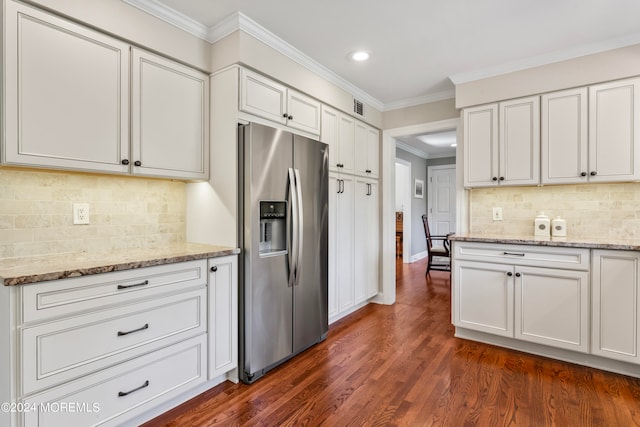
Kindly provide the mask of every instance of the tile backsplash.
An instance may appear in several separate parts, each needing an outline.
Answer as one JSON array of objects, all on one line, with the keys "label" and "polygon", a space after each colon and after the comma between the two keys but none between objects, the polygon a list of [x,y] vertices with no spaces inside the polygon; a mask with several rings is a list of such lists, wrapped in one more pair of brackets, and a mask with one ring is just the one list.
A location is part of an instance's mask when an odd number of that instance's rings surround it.
[{"label": "tile backsplash", "polygon": [[[533,234],[534,217],[542,210],[551,219],[560,216],[567,220],[567,236],[577,238],[640,238],[640,183],[613,183],[611,184],[588,184],[533,187],[502,187],[470,190],[470,232],[476,233],[523,234]],[[503,221],[492,221],[492,207],[503,207]]]},{"label": "tile backsplash", "polygon": [[[167,243],[185,242],[186,226],[186,183],[134,177],[4,168],[0,168],[0,258],[6,258],[92,251],[123,250]],[[90,207],[90,225],[73,225],[72,203],[88,203]]]}]

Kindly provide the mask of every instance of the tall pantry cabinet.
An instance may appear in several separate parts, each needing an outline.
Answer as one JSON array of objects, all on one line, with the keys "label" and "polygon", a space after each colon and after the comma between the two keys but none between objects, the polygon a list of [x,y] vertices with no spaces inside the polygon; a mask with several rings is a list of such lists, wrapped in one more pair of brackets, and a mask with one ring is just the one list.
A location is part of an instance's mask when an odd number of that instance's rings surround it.
[{"label": "tall pantry cabinet", "polygon": [[323,105],[321,124],[321,141],[329,144],[330,167],[329,182],[329,317],[330,323],[350,313],[360,307],[379,292],[379,238],[379,188],[377,179],[379,167],[379,131],[343,113]]}]

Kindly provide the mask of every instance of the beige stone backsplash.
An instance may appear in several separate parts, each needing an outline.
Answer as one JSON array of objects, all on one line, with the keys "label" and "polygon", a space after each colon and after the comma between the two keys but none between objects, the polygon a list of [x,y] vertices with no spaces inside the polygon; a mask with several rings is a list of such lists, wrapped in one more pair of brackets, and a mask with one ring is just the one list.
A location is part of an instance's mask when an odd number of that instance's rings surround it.
[{"label": "beige stone backsplash", "polygon": [[[470,190],[470,233],[500,233],[514,235],[533,234],[533,221],[538,212],[542,211],[552,219],[559,216],[567,220],[567,235],[576,238],[613,238],[617,239],[640,238],[640,183],[613,183],[611,184],[593,184],[561,185],[534,187],[503,187],[476,189]],[[492,221],[492,207],[501,207],[503,211],[503,221]]]},{"label": "beige stone backsplash", "polygon": [[[0,259],[26,256],[47,255],[88,251],[99,252],[140,248],[156,245],[185,242],[186,229],[186,188],[183,182],[132,177],[6,168],[0,168]],[[90,203],[90,225],[72,225],[72,207],[73,203]]]}]

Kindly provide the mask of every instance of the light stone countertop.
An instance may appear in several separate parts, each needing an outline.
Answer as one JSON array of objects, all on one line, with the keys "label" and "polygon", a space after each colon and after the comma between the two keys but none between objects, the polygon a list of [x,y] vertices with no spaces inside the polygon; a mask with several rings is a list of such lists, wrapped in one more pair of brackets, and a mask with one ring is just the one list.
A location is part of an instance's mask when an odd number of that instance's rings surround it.
[{"label": "light stone countertop", "polygon": [[466,233],[460,233],[449,236],[450,240],[455,241],[478,242],[508,244],[536,245],[543,246],[568,247],[595,249],[625,250],[636,251],[640,250],[640,239],[634,239],[589,238],[559,237],[542,238],[531,235],[512,235],[490,234]]},{"label": "light stone countertop", "polygon": [[106,253],[70,253],[51,256],[42,256],[0,259],[0,279],[4,286],[20,285],[67,278],[167,264],[232,255],[240,253],[238,248],[189,243],[181,243],[163,246],[159,248],[141,249],[124,249]]}]

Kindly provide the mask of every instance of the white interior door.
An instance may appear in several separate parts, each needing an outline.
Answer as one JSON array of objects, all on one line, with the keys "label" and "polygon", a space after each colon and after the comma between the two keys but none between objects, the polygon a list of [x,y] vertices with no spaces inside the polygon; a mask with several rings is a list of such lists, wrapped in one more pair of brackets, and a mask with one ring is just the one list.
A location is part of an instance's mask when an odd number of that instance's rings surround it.
[{"label": "white interior door", "polygon": [[[456,172],[455,165],[446,165],[442,166],[432,166],[428,167],[428,215],[430,230],[433,235],[445,235],[456,230]],[[442,242],[438,241],[433,243],[441,246]]]}]

